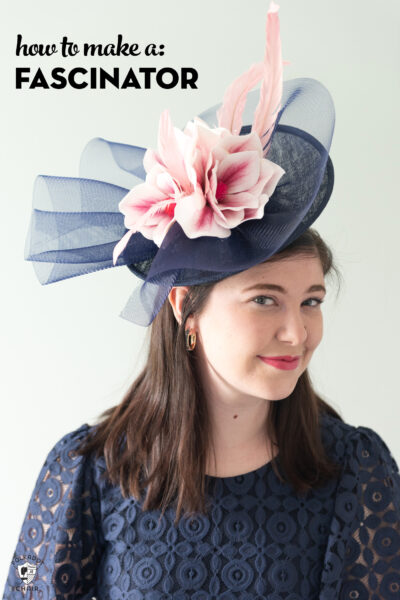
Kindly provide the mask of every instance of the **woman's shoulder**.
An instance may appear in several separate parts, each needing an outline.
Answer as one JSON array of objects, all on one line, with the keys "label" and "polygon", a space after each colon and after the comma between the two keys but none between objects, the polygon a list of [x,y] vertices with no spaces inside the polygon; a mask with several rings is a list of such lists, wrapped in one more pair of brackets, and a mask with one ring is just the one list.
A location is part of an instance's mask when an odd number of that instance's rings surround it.
[{"label": "woman's shoulder", "polygon": [[67,480],[71,477],[72,473],[76,473],[76,476],[80,476],[91,470],[93,478],[99,463],[99,459],[94,457],[93,453],[87,453],[81,454],[80,449],[88,438],[95,432],[96,426],[85,423],[78,427],[67,432],[50,445],[44,460],[42,468],[41,476],[48,477],[47,473],[57,476],[62,479]]},{"label": "woman's shoulder", "polygon": [[87,437],[88,434],[95,430],[95,426],[85,423],[74,429],[64,434],[55,442],[51,448],[50,452],[58,450],[68,447],[69,448],[74,446],[78,447],[82,440]]},{"label": "woman's shoulder", "polygon": [[50,444],[47,455],[46,462],[56,460],[60,457],[73,457],[86,438],[95,430],[95,426],[84,423],[78,427],[65,433],[54,442]]},{"label": "woman's shoulder", "polygon": [[330,455],[336,460],[342,462],[346,460],[355,460],[385,462],[393,471],[398,472],[398,465],[385,441],[375,429],[362,425],[355,425],[339,419],[334,416],[324,412],[320,417],[321,437],[325,447]]}]

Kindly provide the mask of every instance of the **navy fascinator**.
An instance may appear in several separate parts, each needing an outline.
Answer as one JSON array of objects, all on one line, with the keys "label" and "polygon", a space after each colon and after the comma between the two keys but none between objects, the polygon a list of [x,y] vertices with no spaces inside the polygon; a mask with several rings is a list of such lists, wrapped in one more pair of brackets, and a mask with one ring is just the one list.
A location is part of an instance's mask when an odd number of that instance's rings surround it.
[{"label": "navy fascinator", "polygon": [[[334,104],[328,90],[319,81],[309,78],[299,78],[283,81],[277,5],[272,1],[267,15],[265,56],[262,62],[254,64],[228,87],[222,102],[206,110],[187,124],[183,130],[173,127],[167,110],[161,114],[157,150],[95,138],[88,143],[81,156],[79,174],[76,178],[45,175],[37,175],[34,185],[32,213],[25,245],[25,259],[31,261],[41,285],[111,267],[127,266],[141,281],[133,291],[120,316],[142,326],[150,326],[173,286],[190,285],[220,280],[264,261],[286,247],[312,225],[325,207],[332,193],[334,177],[333,165],[329,155],[335,120]],[[251,90],[261,81],[260,90]]]}]

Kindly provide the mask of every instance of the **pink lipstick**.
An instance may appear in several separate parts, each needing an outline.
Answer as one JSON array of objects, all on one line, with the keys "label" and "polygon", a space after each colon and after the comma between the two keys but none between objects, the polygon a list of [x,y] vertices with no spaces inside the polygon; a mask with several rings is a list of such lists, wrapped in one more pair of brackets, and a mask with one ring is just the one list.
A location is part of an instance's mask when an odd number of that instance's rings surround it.
[{"label": "pink lipstick", "polygon": [[296,369],[299,363],[300,356],[289,356],[267,357],[259,356],[260,359],[267,364],[268,364],[282,370],[291,370]]}]

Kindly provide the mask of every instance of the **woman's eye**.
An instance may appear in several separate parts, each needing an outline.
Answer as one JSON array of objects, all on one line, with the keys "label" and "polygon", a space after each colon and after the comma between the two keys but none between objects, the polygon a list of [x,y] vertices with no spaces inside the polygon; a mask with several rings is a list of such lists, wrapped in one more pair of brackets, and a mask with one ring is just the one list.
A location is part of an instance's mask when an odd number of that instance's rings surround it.
[{"label": "woman's eye", "polygon": [[307,302],[312,301],[316,302],[317,304],[312,305],[315,307],[316,307],[323,303],[324,300],[317,298],[311,298],[307,300]]},{"label": "woman's eye", "polygon": [[[309,299],[305,301],[305,303],[314,302],[317,304],[308,304],[308,306],[313,307],[317,307],[321,304],[322,304],[324,300],[317,298],[309,298]],[[267,305],[266,303],[262,302],[257,302],[257,300],[261,299],[265,299],[274,301],[274,299],[270,297],[264,296],[259,296],[253,299],[258,304],[265,305],[263,306]]]},{"label": "woman's eye", "polygon": [[273,300],[272,298],[265,296],[259,296],[255,298],[254,297],[254,302],[255,300],[257,304],[261,304],[264,305],[266,304],[262,302],[257,302],[257,300],[262,299]]}]

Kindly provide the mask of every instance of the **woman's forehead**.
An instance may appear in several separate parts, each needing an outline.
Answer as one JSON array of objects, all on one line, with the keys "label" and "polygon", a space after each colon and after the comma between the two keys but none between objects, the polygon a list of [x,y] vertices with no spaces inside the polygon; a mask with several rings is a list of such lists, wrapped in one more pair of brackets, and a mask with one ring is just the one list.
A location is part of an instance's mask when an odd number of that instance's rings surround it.
[{"label": "woman's forehead", "polygon": [[266,261],[241,272],[231,276],[221,281],[221,287],[242,286],[251,285],[257,283],[280,283],[286,287],[295,286],[303,282],[312,285],[324,282],[324,276],[321,262],[318,257],[295,256],[270,262]]}]

